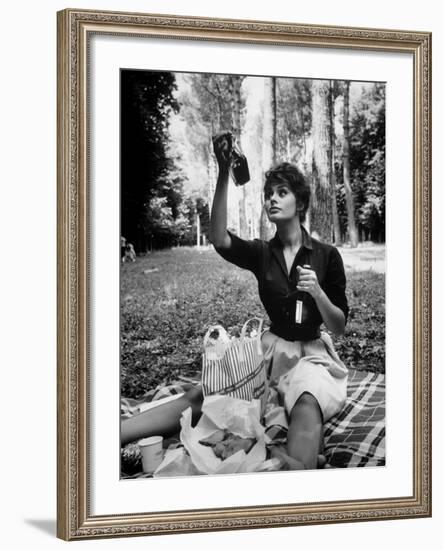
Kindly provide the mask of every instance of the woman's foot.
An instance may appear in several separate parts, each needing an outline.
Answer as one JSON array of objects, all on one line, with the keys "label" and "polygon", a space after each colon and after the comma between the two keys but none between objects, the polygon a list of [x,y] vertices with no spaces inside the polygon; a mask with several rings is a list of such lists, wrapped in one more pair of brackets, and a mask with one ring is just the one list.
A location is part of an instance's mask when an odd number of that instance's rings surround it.
[{"label": "woman's foot", "polygon": [[[302,470],[306,469],[305,465],[300,461],[290,456],[284,451],[278,447],[272,447],[271,452],[271,457],[280,459],[281,465],[281,470]],[[327,463],[326,457],[322,454],[319,454],[317,462],[317,469],[323,469],[332,467]]]}]

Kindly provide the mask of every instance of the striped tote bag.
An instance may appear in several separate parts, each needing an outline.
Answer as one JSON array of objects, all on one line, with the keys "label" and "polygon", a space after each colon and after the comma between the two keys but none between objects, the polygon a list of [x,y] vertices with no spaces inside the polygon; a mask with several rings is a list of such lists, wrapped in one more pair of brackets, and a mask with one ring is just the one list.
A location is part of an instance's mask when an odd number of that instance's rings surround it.
[{"label": "striped tote bag", "polygon": [[[267,380],[261,343],[261,338],[263,319],[251,318],[243,326],[240,337],[230,339],[225,329],[220,325],[211,326],[206,333],[203,341],[202,376],[202,387],[204,396],[216,394],[227,395],[240,399],[250,401],[257,398],[261,403],[261,411],[264,411],[267,395]],[[248,325],[254,320],[259,322],[256,336],[246,336]],[[218,338],[215,340],[210,337],[214,332],[218,332]]]}]

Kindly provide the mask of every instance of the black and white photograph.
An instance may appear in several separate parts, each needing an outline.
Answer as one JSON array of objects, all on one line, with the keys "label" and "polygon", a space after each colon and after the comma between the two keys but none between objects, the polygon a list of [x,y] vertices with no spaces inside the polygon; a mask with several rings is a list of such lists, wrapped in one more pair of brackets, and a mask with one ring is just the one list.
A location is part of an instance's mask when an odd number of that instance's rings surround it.
[{"label": "black and white photograph", "polygon": [[438,336],[443,329],[443,216],[437,211],[443,202],[442,126],[443,38],[441,12],[436,1],[397,3],[375,0],[361,8],[349,0],[305,2],[256,2],[188,0],[87,0],[72,5],[60,0],[4,4],[2,114],[2,235],[9,241],[2,268],[3,420],[2,541],[7,549],[59,550],[78,540],[82,550],[109,549],[209,550],[291,548],[341,550],[350,543],[363,550],[439,548],[443,522],[443,475],[438,459],[443,454],[443,352]]},{"label": "black and white photograph", "polygon": [[120,302],[120,479],[154,478],[341,468],[369,468],[385,466],[385,147],[386,83],[318,79],[120,69],[120,243]]}]

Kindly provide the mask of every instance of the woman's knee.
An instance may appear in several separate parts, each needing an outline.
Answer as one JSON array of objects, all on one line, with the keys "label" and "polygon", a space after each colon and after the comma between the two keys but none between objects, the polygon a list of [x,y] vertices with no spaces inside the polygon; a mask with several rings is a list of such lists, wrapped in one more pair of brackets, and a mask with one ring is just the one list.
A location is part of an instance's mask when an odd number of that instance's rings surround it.
[{"label": "woman's knee", "polygon": [[297,400],[292,409],[290,413],[291,418],[301,413],[306,412],[319,413],[321,416],[321,410],[318,402],[316,398],[312,394],[308,392],[303,392]]}]

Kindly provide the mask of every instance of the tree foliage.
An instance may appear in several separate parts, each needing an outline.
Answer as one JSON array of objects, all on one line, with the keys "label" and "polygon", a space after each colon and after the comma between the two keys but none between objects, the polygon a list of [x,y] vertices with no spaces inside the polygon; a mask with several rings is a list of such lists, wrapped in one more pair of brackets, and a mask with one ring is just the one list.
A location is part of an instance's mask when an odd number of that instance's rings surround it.
[{"label": "tree foliage", "polygon": [[167,228],[172,228],[177,217],[181,200],[181,189],[183,182],[174,168],[173,163],[167,154],[167,137],[170,112],[178,110],[178,105],[172,94],[175,87],[175,78],[172,73],[124,70],[121,74],[121,233],[128,240],[134,244],[137,251],[145,251],[158,238],[165,246],[170,244]]},{"label": "tree foliage", "polygon": [[354,105],[351,123],[351,157],[352,187],[355,199],[358,222],[362,232],[372,240],[379,241],[384,241],[385,237],[385,85],[377,83],[364,90],[360,98]]},{"label": "tree foliage", "polygon": [[[384,241],[385,226],[385,86],[380,83],[353,83],[287,78],[247,77],[240,75],[170,73],[124,70],[122,74],[122,169],[122,234],[141,251],[197,242],[197,219],[203,235],[208,231],[208,217],[217,179],[217,168],[212,148],[212,136],[221,131],[233,131],[248,159],[251,181],[241,188],[230,185],[228,199],[228,228],[246,238],[254,238],[263,233],[262,190],[265,173],[274,162],[294,162],[305,174],[312,186],[312,207],[305,222],[326,241],[349,242],[351,211],[355,218],[360,240]],[[349,88],[349,133],[344,131],[344,92]],[[333,232],[331,211],[337,210]]]},{"label": "tree foliage", "polygon": [[312,125],[312,111],[311,104],[312,98],[311,81],[305,79],[277,78],[277,150],[276,157],[281,160],[298,164],[305,172],[309,168],[307,141]]}]

